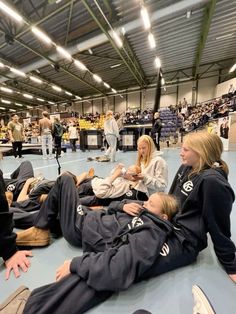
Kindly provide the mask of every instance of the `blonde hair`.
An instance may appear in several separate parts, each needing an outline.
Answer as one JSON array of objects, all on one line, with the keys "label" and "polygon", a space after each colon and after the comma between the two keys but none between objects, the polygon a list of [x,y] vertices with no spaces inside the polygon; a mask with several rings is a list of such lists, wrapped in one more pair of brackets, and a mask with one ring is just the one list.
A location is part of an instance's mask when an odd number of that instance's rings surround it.
[{"label": "blonde hair", "polygon": [[195,133],[191,133],[185,136],[183,142],[187,147],[191,149],[198,154],[199,158],[199,163],[197,167],[191,172],[191,175],[199,172],[207,168],[215,168],[220,166],[227,175],[229,171],[227,165],[221,158],[223,150],[223,145],[221,140],[218,135],[204,131]]},{"label": "blonde hair", "polygon": [[155,150],[156,150],[155,145],[153,140],[150,136],[146,135],[142,135],[138,140],[137,142],[137,146],[138,146],[142,143],[147,143],[148,146],[148,150],[147,155],[145,158],[143,157],[142,156],[138,150],[138,155],[136,164],[140,167],[142,162],[146,168],[149,165],[151,158],[152,155]]},{"label": "blonde hair", "polygon": [[113,112],[110,110],[109,109],[106,113],[106,118],[104,119],[109,120],[113,117]]},{"label": "blonde hair", "polygon": [[157,192],[160,198],[162,207],[162,214],[164,214],[168,216],[168,220],[171,220],[178,210],[179,209],[179,205],[177,200],[175,196],[161,192]]}]

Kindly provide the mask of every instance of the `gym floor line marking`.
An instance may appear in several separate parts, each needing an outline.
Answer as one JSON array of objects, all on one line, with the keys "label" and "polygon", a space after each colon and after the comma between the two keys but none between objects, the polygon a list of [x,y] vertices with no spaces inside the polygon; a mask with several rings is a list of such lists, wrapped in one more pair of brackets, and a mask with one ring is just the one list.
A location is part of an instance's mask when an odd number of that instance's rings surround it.
[{"label": "gym floor line marking", "polygon": [[[46,168],[51,167],[55,167],[59,165],[56,163],[52,163],[54,164],[44,165],[46,166],[37,167],[33,168],[33,170],[37,170]],[[68,161],[60,163],[60,165],[63,165],[74,162],[80,162],[86,160],[86,158],[82,158],[84,159],[78,159],[70,161]],[[8,173],[4,173],[4,176],[8,176],[11,175],[11,174],[14,170],[13,171]]]}]

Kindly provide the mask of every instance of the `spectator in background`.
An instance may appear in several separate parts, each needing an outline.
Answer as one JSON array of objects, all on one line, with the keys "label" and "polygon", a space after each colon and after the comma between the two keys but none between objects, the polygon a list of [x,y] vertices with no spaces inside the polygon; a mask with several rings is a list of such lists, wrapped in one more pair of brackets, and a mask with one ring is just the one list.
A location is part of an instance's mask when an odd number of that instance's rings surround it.
[{"label": "spectator in background", "polygon": [[11,143],[12,141],[13,154],[15,158],[23,158],[22,155],[22,144],[24,140],[24,133],[23,126],[20,122],[19,124],[19,118],[17,114],[12,114],[11,118],[13,120],[8,123],[8,130],[10,138]]},{"label": "spectator in background", "polygon": [[234,84],[230,84],[229,91],[228,89],[228,94],[230,94],[230,95],[234,94],[235,90],[234,86],[232,85]]},{"label": "spectator in background", "polygon": [[72,151],[72,152],[76,152],[76,142],[78,139],[78,132],[74,123],[70,123],[70,125],[68,129],[68,134],[69,138]]},{"label": "spectator in background", "polygon": [[155,112],[154,116],[153,123],[151,131],[151,136],[158,151],[160,151],[160,139],[161,135],[162,123],[161,121],[159,112]]},{"label": "spectator in background", "polygon": [[109,109],[106,113],[106,118],[104,124],[104,132],[106,140],[109,146],[105,154],[106,156],[110,158],[111,162],[115,162],[116,150],[117,144],[117,140],[119,137],[119,131],[117,123],[114,117],[113,116],[113,112],[110,110]]},{"label": "spectator in background", "polygon": [[57,157],[61,157],[61,141],[63,133],[63,127],[61,123],[57,117],[55,117],[54,120],[53,129],[54,143],[56,151],[56,155]]},{"label": "spectator in background", "polygon": [[[49,115],[47,111],[43,111],[42,114],[43,118],[39,120],[39,126],[41,138],[42,147],[43,159],[51,159],[53,158],[52,153],[53,148],[52,145],[52,123],[49,118]],[[48,147],[49,154],[47,154],[47,149]]]}]

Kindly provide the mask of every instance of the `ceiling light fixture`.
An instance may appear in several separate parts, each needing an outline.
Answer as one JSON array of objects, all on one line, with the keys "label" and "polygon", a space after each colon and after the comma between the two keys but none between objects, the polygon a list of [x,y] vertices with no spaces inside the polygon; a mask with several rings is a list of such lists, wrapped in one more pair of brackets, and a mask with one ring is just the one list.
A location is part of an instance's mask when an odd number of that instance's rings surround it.
[{"label": "ceiling light fixture", "polygon": [[157,68],[161,68],[161,62],[159,57],[156,57],[155,60],[155,64]]},{"label": "ceiling light fixture", "polygon": [[117,33],[117,31],[116,33],[113,29],[112,34],[112,36],[116,43],[119,48],[121,48],[123,45],[123,43],[121,39]]},{"label": "ceiling light fixture", "polygon": [[36,98],[38,101],[42,102],[46,101],[44,99],[40,98]]},{"label": "ceiling light fixture", "polygon": [[19,107],[23,107],[23,105],[19,103],[15,103],[15,105]]},{"label": "ceiling light fixture", "polygon": [[23,94],[24,97],[30,99],[34,98],[33,97],[32,95],[28,94],[24,93],[26,94]]},{"label": "ceiling light fixture", "polygon": [[0,9],[10,16],[16,20],[16,21],[21,22],[23,21],[23,18],[17,13],[9,7],[0,1]]},{"label": "ceiling light fixture", "polygon": [[70,96],[74,95],[70,92],[66,91],[65,90],[65,94],[66,94]]},{"label": "ceiling light fixture", "polygon": [[74,64],[83,71],[87,70],[86,66],[81,62],[78,60],[74,60]]},{"label": "ceiling light fixture", "polygon": [[29,109],[33,109],[33,107],[29,105],[25,106]]},{"label": "ceiling light fixture", "polygon": [[121,66],[120,62],[119,64],[111,65],[110,68],[115,68]]},{"label": "ceiling light fixture", "polygon": [[54,85],[53,84],[52,88],[57,91],[60,92],[63,90],[59,87]]},{"label": "ceiling light fixture", "polygon": [[149,30],[151,26],[149,17],[147,9],[143,6],[141,10],[141,15],[143,20],[144,26],[144,27],[147,31],[148,28]]},{"label": "ceiling light fixture", "polygon": [[26,74],[23,72],[14,68],[10,67],[10,71],[20,76],[25,77],[26,77]]},{"label": "ceiling light fixture", "polygon": [[109,89],[110,87],[110,85],[104,82],[104,86]]},{"label": "ceiling light fixture", "polygon": [[30,76],[30,80],[31,80],[37,83],[41,84],[42,82],[43,81],[33,76]]},{"label": "ceiling light fixture", "polygon": [[82,98],[76,95],[75,98],[79,100],[83,99]]},{"label": "ceiling light fixture", "polygon": [[152,48],[153,50],[156,46],[155,39],[154,40],[154,35],[151,33],[149,33],[148,38],[151,50]]},{"label": "ceiling light fixture", "polygon": [[162,76],[161,83],[163,86],[165,84],[165,80]]},{"label": "ceiling light fixture", "polygon": [[94,80],[100,83],[102,80],[102,78],[95,74],[93,74],[93,76]]},{"label": "ceiling light fixture", "polygon": [[89,54],[91,54],[92,56],[93,52],[92,49],[89,48],[88,50]]},{"label": "ceiling light fixture", "polygon": [[10,104],[11,102],[11,101],[3,99],[1,99],[1,102],[6,104]]},{"label": "ceiling light fixture", "polygon": [[10,112],[16,112],[16,110],[14,109],[9,109]]},{"label": "ceiling light fixture", "polygon": [[0,67],[3,68],[4,68],[4,64],[0,62]]},{"label": "ceiling light fixture", "polygon": [[54,105],[55,103],[56,102],[48,101],[48,103]]},{"label": "ceiling light fixture", "polygon": [[7,108],[3,107],[0,107],[1,110],[5,110]]},{"label": "ceiling light fixture", "polygon": [[69,60],[73,59],[71,58],[73,57],[69,54],[71,53],[69,53],[63,48],[59,46],[56,46],[56,50],[62,55]]},{"label": "ceiling light fixture", "polygon": [[10,89],[5,87],[0,87],[1,90],[8,93],[13,93],[13,90]]},{"label": "ceiling light fixture", "polygon": [[186,14],[186,18],[189,19],[191,16],[192,15],[192,11],[190,10],[188,10]]},{"label": "ceiling light fixture", "polygon": [[32,26],[31,29],[34,34],[39,38],[45,42],[45,43],[50,44],[52,43],[52,41],[49,37],[36,27],[34,26]]},{"label": "ceiling light fixture", "polygon": [[230,73],[234,72],[236,69],[236,63],[230,68],[229,73]]},{"label": "ceiling light fixture", "polygon": [[117,91],[113,88],[112,87],[112,92],[117,93]]}]

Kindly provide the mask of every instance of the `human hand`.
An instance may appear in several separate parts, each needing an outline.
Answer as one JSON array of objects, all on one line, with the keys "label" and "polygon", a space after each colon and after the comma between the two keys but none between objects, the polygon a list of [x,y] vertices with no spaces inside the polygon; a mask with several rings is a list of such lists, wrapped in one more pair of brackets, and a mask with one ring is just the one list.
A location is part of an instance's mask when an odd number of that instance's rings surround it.
[{"label": "human hand", "polygon": [[6,271],[5,276],[5,280],[8,280],[10,276],[11,271],[13,271],[16,278],[18,278],[20,275],[20,268],[23,272],[27,272],[31,264],[28,258],[26,257],[28,256],[32,257],[33,255],[31,251],[27,251],[26,250],[22,251],[18,251],[12,256],[7,260],[5,261]]},{"label": "human hand", "polygon": [[66,275],[70,274],[70,268],[71,260],[66,260],[56,271],[56,281],[58,281],[65,277]]},{"label": "human hand", "polygon": [[139,204],[135,203],[126,203],[128,204],[124,204],[123,209],[123,211],[132,216],[136,216],[141,212],[142,208],[143,207]]},{"label": "human hand", "polygon": [[229,274],[230,279],[235,283],[236,283],[236,274]]}]

